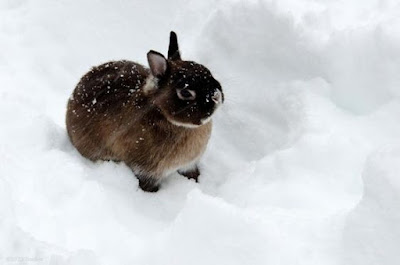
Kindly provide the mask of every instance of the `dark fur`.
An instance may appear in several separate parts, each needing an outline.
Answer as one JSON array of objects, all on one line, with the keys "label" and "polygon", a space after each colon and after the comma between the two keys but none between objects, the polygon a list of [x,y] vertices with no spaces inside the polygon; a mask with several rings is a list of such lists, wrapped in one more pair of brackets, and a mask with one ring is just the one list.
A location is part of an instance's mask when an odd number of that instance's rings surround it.
[{"label": "dark fur", "polygon": [[[68,134],[72,143],[82,155],[94,161],[99,160],[106,160],[123,161],[131,168],[139,179],[139,184],[142,189],[148,191],[156,191],[161,178],[177,169],[183,175],[196,180],[200,173],[196,164],[200,156],[205,150],[211,131],[211,122],[201,125],[202,120],[213,114],[217,104],[210,99],[217,89],[223,98],[221,86],[212,76],[208,69],[201,65],[191,62],[181,60],[175,33],[171,33],[169,52],[166,71],[160,76],[154,77],[152,70],[130,61],[119,61],[111,62],[95,67],[81,78],[68,103],[66,121]],[[179,99],[177,94],[179,90],[187,87],[196,92],[196,100],[187,101]],[[174,125],[170,121],[200,126],[194,128],[190,128]],[[151,55],[162,56],[151,51]],[[155,87],[151,86],[152,82],[156,83]],[[146,90],[146,82],[149,89]]]}]

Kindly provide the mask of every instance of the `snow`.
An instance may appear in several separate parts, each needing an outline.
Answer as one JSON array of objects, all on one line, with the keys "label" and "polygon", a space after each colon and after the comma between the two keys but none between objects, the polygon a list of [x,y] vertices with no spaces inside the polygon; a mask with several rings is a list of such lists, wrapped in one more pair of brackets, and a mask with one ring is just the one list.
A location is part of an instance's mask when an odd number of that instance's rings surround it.
[{"label": "snow", "polygon": [[[396,0],[340,1],[291,0],[273,1],[215,0],[193,1],[100,1],[0,0],[0,264],[218,264],[239,264],[398,265],[400,238],[400,122],[400,4]],[[80,77],[94,65],[117,59],[130,59],[146,64],[146,53],[151,49],[166,53],[171,29],[178,33],[182,57],[205,64],[221,83],[225,94],[225,102],[214,118],[214,132],[201,164],[200,184],[175,174],[166,180],[156,194],[139,191],[137,180],[126,166],[110,162],[93,163],[81,157],[68,140],[64,123],[67,100]]]}]

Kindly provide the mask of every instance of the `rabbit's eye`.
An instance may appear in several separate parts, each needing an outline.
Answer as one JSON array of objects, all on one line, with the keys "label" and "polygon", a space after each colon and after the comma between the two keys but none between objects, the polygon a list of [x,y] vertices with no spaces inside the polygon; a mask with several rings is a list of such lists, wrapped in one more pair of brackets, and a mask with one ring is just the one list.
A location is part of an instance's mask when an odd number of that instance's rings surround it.
[{"label": "rabbit's eye", "polygon": [[195,91],[187,89],[179,89],[177,92],[178,97],[182,100],[194,100],[196,96],[196,95]]}]

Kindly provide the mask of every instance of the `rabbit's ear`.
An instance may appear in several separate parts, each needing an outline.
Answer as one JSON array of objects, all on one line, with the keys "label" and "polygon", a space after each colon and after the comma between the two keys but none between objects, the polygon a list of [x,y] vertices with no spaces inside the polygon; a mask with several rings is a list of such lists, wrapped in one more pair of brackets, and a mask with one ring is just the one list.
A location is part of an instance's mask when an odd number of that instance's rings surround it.
[{"label": "rabbit's ear", "polygon": [[162,54],[152,50],[151,50],[147,53],[147,57],[150,69],[153,76],[157,77],[161,77],[166,73],[167,67],[167,61],[163,55]]},{"label": "rabbit's ear", "polygon": [[173,60],[181,60],[178,43],[177,36],[175,32],[171,31],[170,34],[170,40],[168,52],[168,59]]}]

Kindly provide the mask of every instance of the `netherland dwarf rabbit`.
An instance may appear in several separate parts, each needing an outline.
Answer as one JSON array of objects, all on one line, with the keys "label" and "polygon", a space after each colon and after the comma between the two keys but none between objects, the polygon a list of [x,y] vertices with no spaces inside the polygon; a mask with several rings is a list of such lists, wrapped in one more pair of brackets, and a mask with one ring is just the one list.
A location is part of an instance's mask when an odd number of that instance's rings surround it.
[{"label": "netherland dwarf rabbit", "polygon": [[206,147],[212,128],[211,117],[224,100],[224,95],[220,84],[203,65],[190,61],[181,60],[176,34],[171,31],[168,58],[155,51],[149,51],[147,55],[149,69],[132,61],[112,61],[93,68],[81,78],[68,102],[66,118],[67,131],[71,142],[83,156],[92,160],[107,160],[122,161],[130,167],[139,180],[139,186],[145,191],[156,192],[162,178],[176,171],[189,178],[197,180],[200,173],[197,164]]}]

